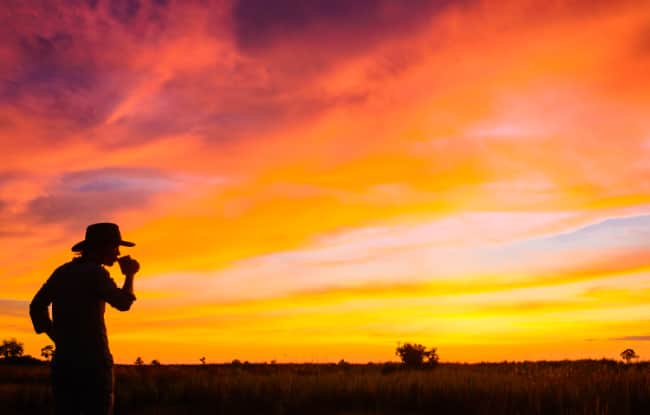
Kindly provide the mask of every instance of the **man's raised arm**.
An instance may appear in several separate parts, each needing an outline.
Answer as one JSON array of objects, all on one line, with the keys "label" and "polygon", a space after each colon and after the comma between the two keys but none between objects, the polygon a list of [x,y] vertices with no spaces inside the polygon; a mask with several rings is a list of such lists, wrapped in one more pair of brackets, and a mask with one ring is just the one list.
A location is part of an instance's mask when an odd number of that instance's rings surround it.
[{"label": "man's raised arm", "polygon": [[101,297],[113,307],[121,311],[128,311],[136,298],[134,294],[133,285],[134,274],[139,270],[139,263],[129,257],[123,257],[119,259],[120,263],[120,268],[125,276],[125,280],[122,288],[118,288],[114,281],[105,270],[98,276],[97,287]]}]

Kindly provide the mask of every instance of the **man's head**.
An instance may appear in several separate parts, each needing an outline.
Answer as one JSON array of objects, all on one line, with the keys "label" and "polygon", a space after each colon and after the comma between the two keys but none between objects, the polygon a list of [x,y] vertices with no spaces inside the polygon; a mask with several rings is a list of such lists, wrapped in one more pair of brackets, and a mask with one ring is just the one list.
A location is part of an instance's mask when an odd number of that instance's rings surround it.
[{"label": "man's head", "polygon": [[80,253],[84,257],[93,259],[102,265],[111,266],[116,262],[120,254],[119,245],[111,244],[100,244],[94,245],[90,244],[85,246]]},{"label": "man's head", "polygon": [[134,246],[134,243],[122,240],[119,228],[116,224],[110,223],[98,223],[87,226],[85,239],[76,244],[72,247],[72,251],[79,252],[85,257],[92,257],[102,264],[110,266],[114,264],[120,254],[119,246]]}]

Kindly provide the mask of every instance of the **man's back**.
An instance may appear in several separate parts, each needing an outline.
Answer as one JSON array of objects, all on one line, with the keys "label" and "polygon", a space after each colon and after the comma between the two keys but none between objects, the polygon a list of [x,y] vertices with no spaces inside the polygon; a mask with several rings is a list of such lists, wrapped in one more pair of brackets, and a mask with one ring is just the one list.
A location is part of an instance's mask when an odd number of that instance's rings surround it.
[{"label": "man's back", "polygon": [[[132,294],[118,288],[105,269],[98,264],[81,258],[76,258],[55,270],[55,271],[35,296],[30,308],[31,315],[36,332],[50,331],[56,345],[55,363],[78,366],[111,366],[113,362],[109,349],[104,319],[105,301],[120,310],[128,310],[135,298]],[[50,323],[47,307],[51,302],[53,321]]]}]

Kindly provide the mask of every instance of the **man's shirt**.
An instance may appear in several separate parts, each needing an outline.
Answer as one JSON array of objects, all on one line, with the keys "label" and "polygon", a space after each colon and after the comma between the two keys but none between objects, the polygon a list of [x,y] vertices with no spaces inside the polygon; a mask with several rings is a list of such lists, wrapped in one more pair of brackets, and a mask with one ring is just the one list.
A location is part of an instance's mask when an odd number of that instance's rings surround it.
[{"label": "man's shirt", "polygon": [[[107,271],[100,265],[82,258],[76,258],[56,269],[35,296],[30,305],[30,315],[36,333],[50,332],[55,342],[56,348],[54,363],[71,364],[81,366],[111,366],[113,361],[109,348],[104,318],[105,304],[107,302],[120,311],[127,311],[135,299],[133,294],[118,287]],[[52,303],[52,320],[50,317],[48,307]]]}]

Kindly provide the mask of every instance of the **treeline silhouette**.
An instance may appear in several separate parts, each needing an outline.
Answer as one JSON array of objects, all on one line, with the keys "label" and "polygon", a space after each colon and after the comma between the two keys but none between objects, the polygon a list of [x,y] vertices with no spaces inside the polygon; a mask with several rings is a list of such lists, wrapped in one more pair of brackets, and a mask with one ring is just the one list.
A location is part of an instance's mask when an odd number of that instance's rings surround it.
[{"label": "treeline silhouette", "polygon": [[[415,343],[405,343],[403,344],[398,344],[395,353],[399,357],[404,367],[411,368],[432,368],[437,365],[439,358],[436,348],[427,349],[425,346]],[[42,363],[42,361],[29,355],[23,355],[25,346],[14,338],[10,339],[5,339],[0,347],[0,355],[5,362],[18,363]],[[41,348],[41,356],[48,362],[52,360],[56,352],[55,346],[50,344]],[[237,367],[244,365],[250,365],[249,361],[242,362],[238,359],[234,359],[231,363],[232,366]],[[144,366],[146,361],[139,355],[134,362],[134,366]],[[625,359],[630,360],[631,356],[637,357],[632,350],[632,356],[626,351],[620,355]],[[342,358],[337,365],[340,367],[347,367],[351,365]],[[157,359],[153,359],[150,363],[151,366],[161,366],[161,362]],[[202,366],[207,364],[207,359],[203,355],[199,360]],[[394,364],[388,362],[384,364],[386,368],[394,368]],[[275,366],[275,360],[270,363]]]},{"label": "treeline silhouette", "polygon": [[[0,348],[0,363],[6,364],[23,365],[37,365],[44,363],[40,359],[24,354],[24,344],[18,341],[14,338],[9,339],[4,339]],[[47,350],[51,347],[53,351],[54,347],[50,345],[48,348],[46,345]]]},{"label": "treeline silhouette", "polygon": [[[427,347],[421,344],[408,342],[403,344],[398,343],[395,353],[400,359],[404,367],[409,368],[434,368],[439,362],[439,356],[436,348],[427,349]],[[24,344],[14,338],[9,339],[4,339],[0,348],[0,362],[9,363],[43,363],[42,360],[35,358],[30,355],[24,355]],[[633,349],[627,348],[620,353],[621,359],[628,364],[640,358]],[[47,362],[51,361],[55,354],[55,346],[50,344],[41,348],[41,356]],[[234,359],[230,365],[237,367],[245,365],[250,365],[249,361],[242,362],[238,359]],[[145,362],[139,355],[133,363],[137,366],[144,366]],[[161,362],[157,359],[151,359],[150,366],[162,366]],[[337,366],[344,367],[351,365],[342,358]],[[199,358],[200,365],[207,365],[207,358],[203,356]],[[276,361],[274,360],[269,364],[276,365]],[[385,365],[389,365],[393,362],[386,362]]]}]

